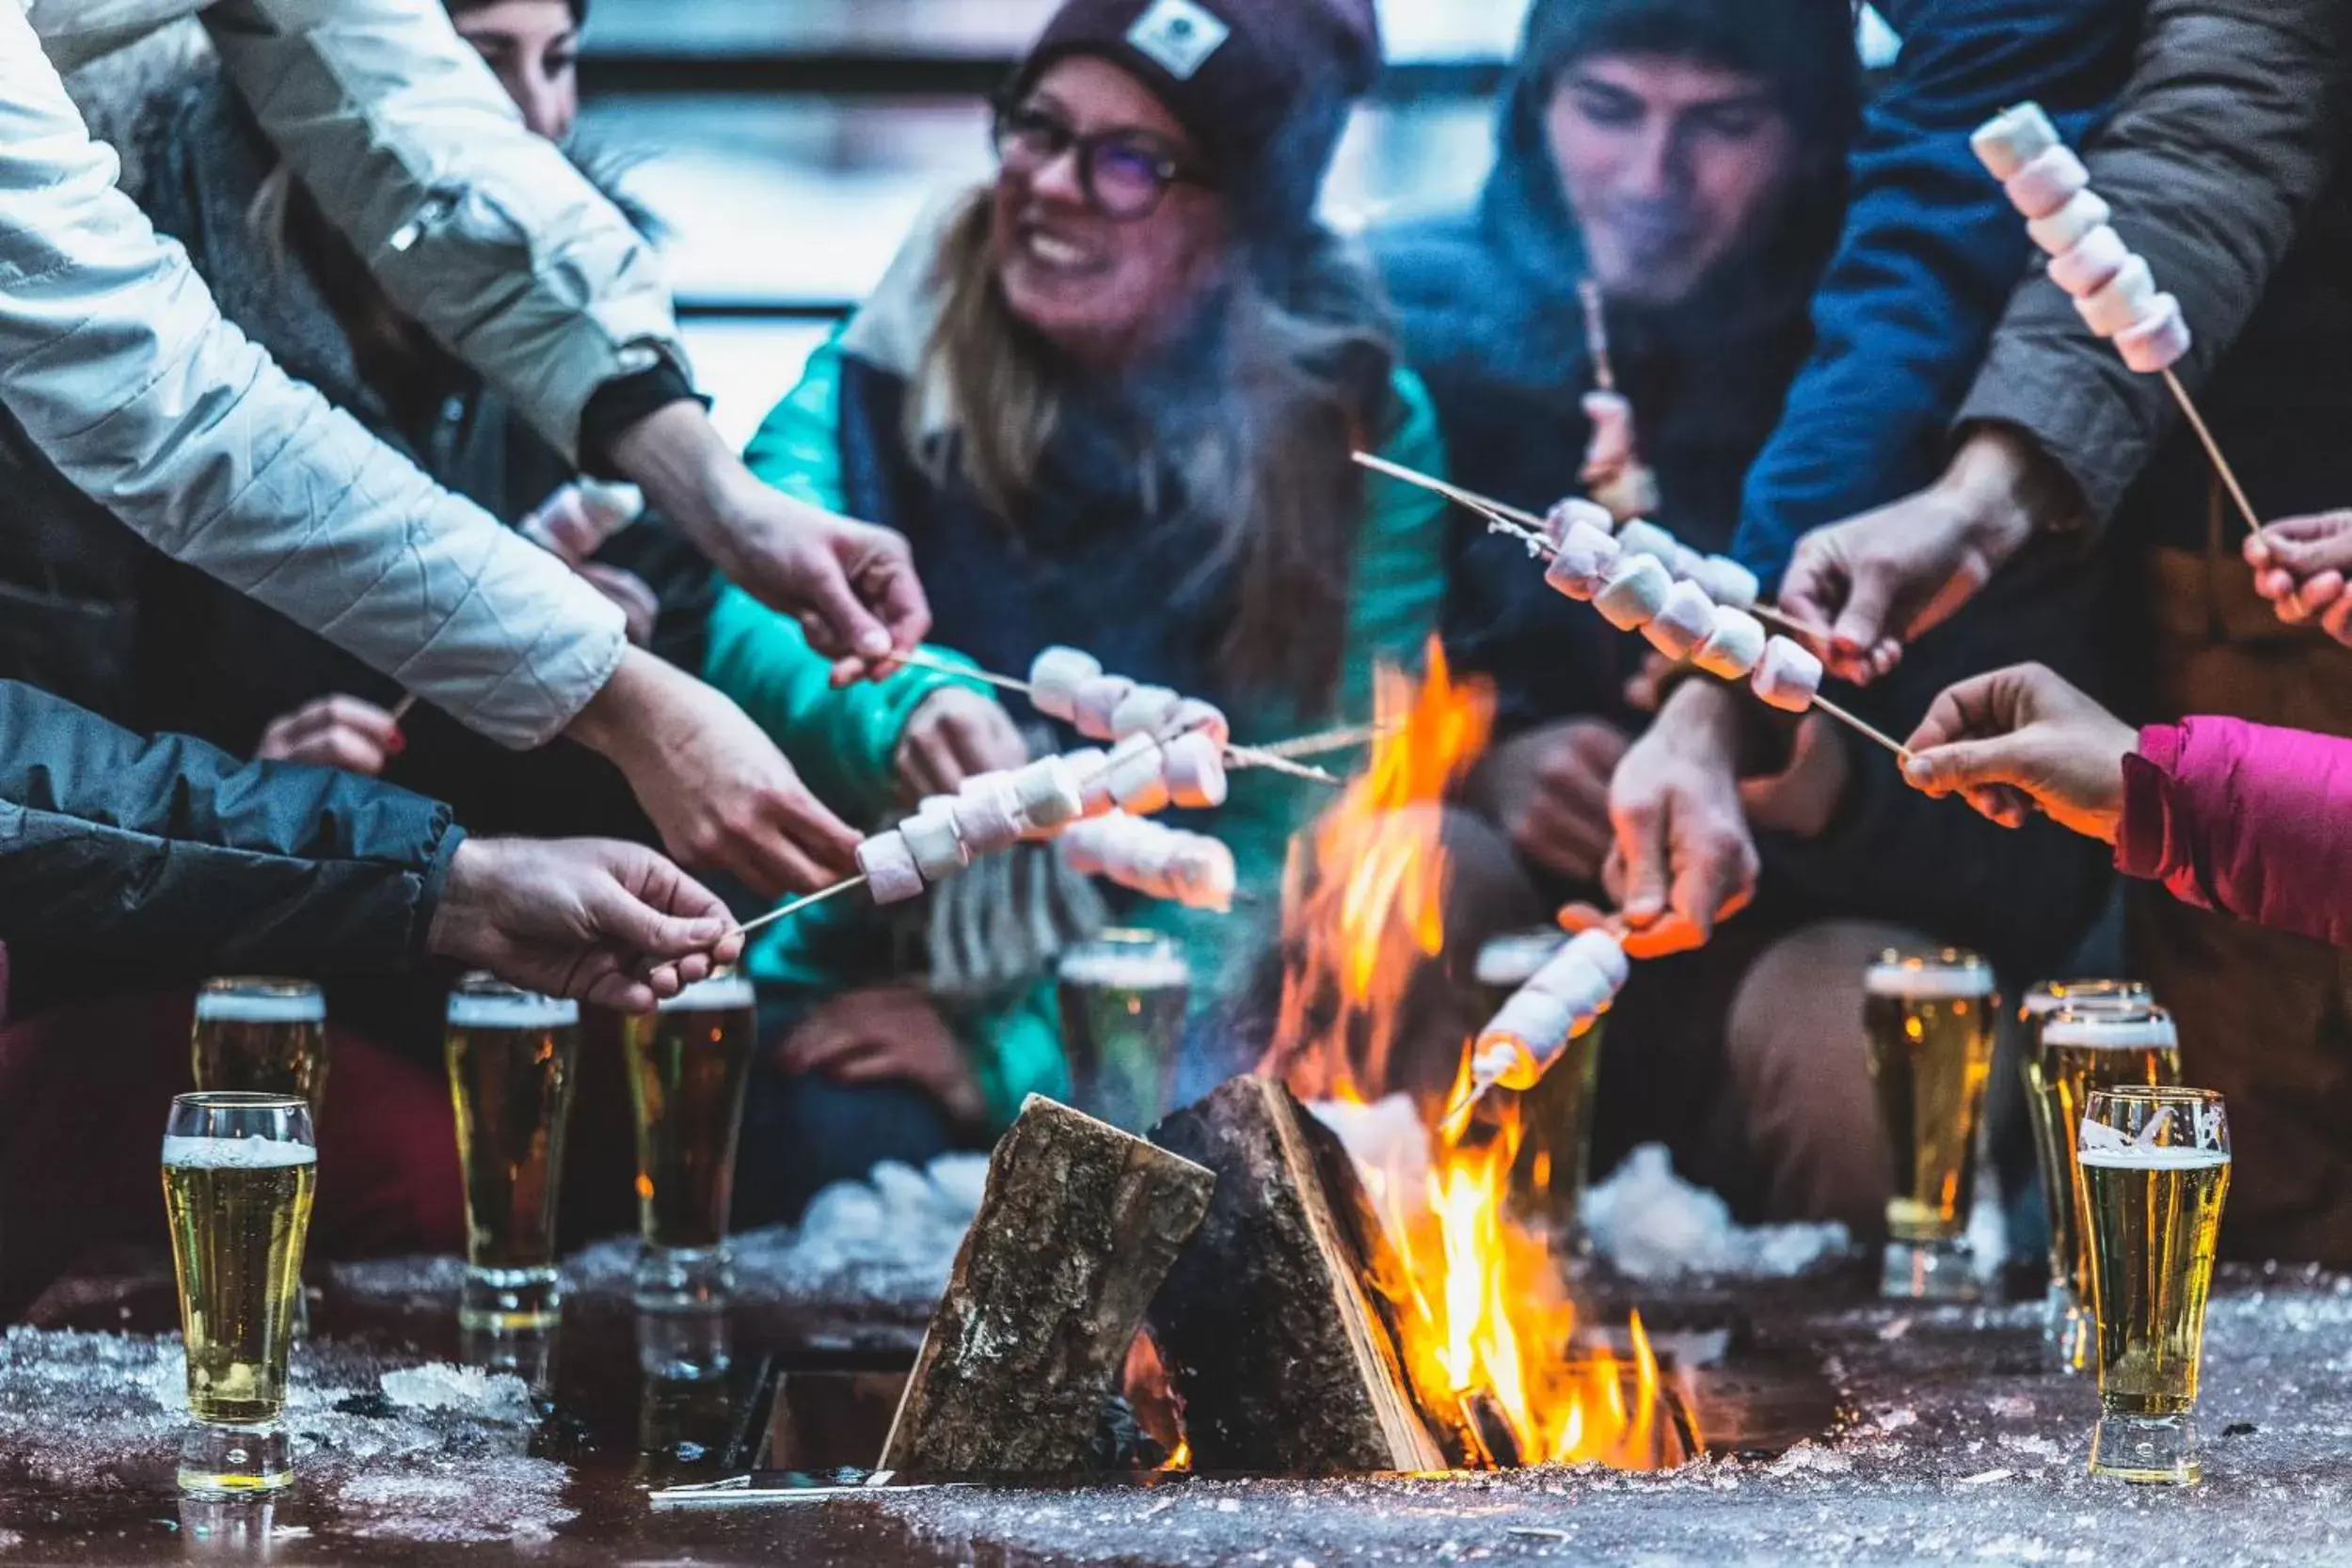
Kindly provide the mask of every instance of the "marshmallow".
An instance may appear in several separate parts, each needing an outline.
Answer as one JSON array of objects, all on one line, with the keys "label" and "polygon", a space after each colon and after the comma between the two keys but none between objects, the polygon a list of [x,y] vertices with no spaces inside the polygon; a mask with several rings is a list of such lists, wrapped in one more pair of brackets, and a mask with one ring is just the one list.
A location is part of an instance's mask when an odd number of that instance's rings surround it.
[{"label": "marshmallow", "polygon": [[1080,683],[1074,694],[1072,721],[1080,732],[1089,738],[1107,741],[1119,738],[1112,722],[1119,706],[1135,688],[1135,682],[1118,675],[1097,675]]},{"label": "marshmallow", "polygon": [[1101,875],[1104,869],[1104,850],[1107,838],[1106,830],[1114,818],[1106,816],[1074,823],[1062,833],[1057,842],[1066,863],[1078,874],[1088,876]]},{"label": "marshmallow", "polygon": [[1091,819],[1104,816],[1116,810],[1116,801],[1111,792],[1109,781],[1109,753],[1098,748],[1088,748],[1067,753],[1063,759],[1073,774],[1081,799],[1084,817]]},{"label": "marshmallow", "polygon": [[1078,780],[1068,762],[1058,756],[1043,758],[1014,772],[1010,778],[1013,797],[1025,832],[1047,834],[1082,816],[1086,808]]},{"label": "marshmallow", "polygon": [[1622,561],[1593,602],[1602,615],[1621,630],[1636,630],[1654,618],[1664,606],[1675,585],[1669,572],[1656,557],[1644,555]]},{"label": "marshmallow", "polygon": [[2073,197],[2089,187],[2089,173],[2078,156],[2071,150],[2061,145],[2051,147],[2034,157],[2005,181],[2006,190],[2013,205],[2029,220],[2049,217],[2058,213]]},{"label": "marshmallow", "polygon": [[2191,334],[2175,296],[2160,293],[2146,311],[2129,327],[2117,334],[2114,342],[2127,365],[2137,372],[2153,374],[2166,371],[2186,355],[2192,344]]},{"label": "marshmallow", "polygon": [[1110,791],[1121,809],[1136,816],[1148,816],[1166,809],[1170,802],[1164,751],[1150,735],[1138,734],[1126,736],[1111,753],[1109,768]]},{"label": "marshmallow", "polygon": [[1693,581],[1676,581],[1659,612],[1642,630],[1655,648],[1671,659],[1681,660],[1712,633],[1716,609],[1710,597]]},{"label": "marshmallow", "polygon": [[[998,853],[1020,842],[1023,831],[1022,819],[1010,787],[1001,782],[1001,775],[983,775],[967,783],[950,809],[955,828],[971,853],[976,857]],[[971,786],[989,777],[1000,781],[994,786],[977,789]]]},{"label": "marshmallow", "polygon": [[1613,991],[1622,988],[1629,978],[1630,963],[1621,942],[1607,930],[1594,929],[1579,933],[1554,957],[1573,957],[1597,969],[1609,978]]},{"label": "marshmallow", "polygon": [[1565,950],[1549,961],[1528,983],[1526,988],[1570,1005],[1578,1024],[1584,1025],[1597,1019],[1613,1004],[1618,989],[1601,970]]},{"label": "marshmallow", "polygon": [[1719,606],[1711,633],[1690,656],[1696,668],[1727,681],[1743,680],[1756,670],[1767,651],[1768,634],[1764,625],[1743,610]]},{"label": "marshmallow", "polygon": [[1809,709],[1820,689],[1824,673],[1822,662],[1811,652],[1788,638],[1772,636],[1754,676],[1754,688],[1758,697],[1768,705],[1787,711],[1802,713]]},{"label": "marshmallow", "polygon": [[1706,568],[1707,555],[1678,542],[1675,554],[1668,565],[1678,581],[1697,581]]},{"label": "marshmallow", "polygon": [[1155,734],[1176,710],[1183,701],[1180,694],[1164,686],[1138,685],[1132,689],[1114,710],[1112,719],[1113,737],[1118,738],[1136,734]]},{"label": "marshmallow", "polygon": [[2058,130],[2038,103],[2028,102],[2005,109],[1972,135],[1969,145],[1996,180],[2008,181],[2031,160],[2060,145]]},{"label": "marshmallow", "polygon": [[959,834],[952,816],[952,801],[926,802],[923,810],[902,821],[897,830],[911,852],[924,882],[935,885],[971,864],[971,852]]},{"label": "marshmallow", "polygon": [[1591,495],[1615,518],[1635,519],[1655,512],[1661,503],[1661,496],[1655,472],[1645,465],[1637,461],[1629,463],[1593,486]]},{"label": "marshmallow", "polygon": [[1044,716],[1067,721],[1073,718],[1075,698],[1082,684],[1104,673],[1100,662],[1081,650],[1054,645],[1041,652],[1032,662],[1028,678],[1032,705]]},{"label": "marshmallow", "polygon": [[2121,272],[2132,255],[2120,234],[2110,226],[2100,226],[2065,252],[2052,259],[2047,269],[2050,279],[2076,299],[2087,297],[2106,285]]},{"label": "marshmallow", "polygon": [[[1133,890],[1154,899],[1174,900],[1173,872],[1186,836],[1152,822],[1137,821],[1128,834],[1124,849],[1127,876],[1120,879]],[[1122,863],[1116,857],[1110,860],[1115,877]]]},{"label": "marshmallow", "polygon": [[2112,219],[2111,206],[2092,189],[2079,191],[2052,215],[2028,221],[2027,230],[2035,244],[2050,256],[2061,255]]},{"label": "marshmallow", "polygon": [[1615,535],[1624,558],[1650,556],[1671,569],[1680,545],[1670,531],[1650,522],[1638,519],[1628,524]]},{"label": "marshmallow", "polygon": [[1589,526],[1607,535],[1613,530],[1614,520],[1606,508],[1585,499],[1573,497],[1561,499],[1547,514],[1544,531],[1555,546],[1563,543],[1579,524]]},{"label": "marshmallow", "polygon": [[1593,428],[1587,451],[1586,476],[1598,472],[1608,478],[1636,459],[1635,414],[1630,402],[1620,392],[1598,388],[1584,395],[1581,405]]},{"label": "marshmallow", "polygon": [[1229,792],[1222,750],[1209,733],[1196,731],[1180,736],[1163,748],[1163,775],[1173,804],[1188,809],[1207,809],[1224,805]]},{"label": "marshmallow", "polygon": [[1574,1006],[1554,996],[1527,988],[1515,994],[1481,1033],[1475,1049],[1477,1075],[1485,1079],[1494,1068],[1489,1081],[1520,1091],[1534,1086],[1576,1032],[1579,1021]]},{"label": "marshmallow", "polygon": [[2093,332],[2104,338],[2114,338],[2146,314],[2153,303],[2157,293],[2149,266],[2141,257],[2129,255],[2122,268],[2097,292],[2075,300],[2075,309]]},{"label": "marshmallow", "polygon": [[1610,533],[1588,519],[1579,517],[1560,539],[1555,555],[1547,571],[1546,581],[1556,591],[1572,599],[1588,603],[1602,590],[1621,558],[1621,546]]},{"label": "marshmallow", "polygon": [[1187,908],[1229,913],[1237,891],[1237,871],[1232,852],[1222,841],[1203,835],[1188,834],[1183,836],[1169,872],[1171,890],[1176,900]]},{"label": "marshmallow", "polygon": [[868,890],[878,906],[908,901],[920,895],[925,884],[914,854],[901,833],[894,830],[866,839],[855,852],[860,870],[866,876]]},{"label": "marshmallow", "polygon": [[1195,733],[1208,734],[1220,752],[1231,744],[1232,731],[1228,717],[1215,705],[1200,699],[1184,698],[1161,727],[1160,734],[1166,739]]},{"label": "marshmallow", "polygon": [[1745,610],[1755,604],[1760,595],[1761,584],[1756,575],[1732,558],[1717,555],[1707,556],[1692,577],[1720,608]]}]

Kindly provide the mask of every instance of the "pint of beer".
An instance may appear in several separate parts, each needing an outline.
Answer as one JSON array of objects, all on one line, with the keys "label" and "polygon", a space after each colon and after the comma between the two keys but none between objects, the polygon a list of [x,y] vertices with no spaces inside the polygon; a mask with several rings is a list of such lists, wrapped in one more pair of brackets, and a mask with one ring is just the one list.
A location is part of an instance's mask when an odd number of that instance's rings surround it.
[{"label": "pint of beer", "polygon": [[1114,929],[1064,954],[1057,968],[1059,1010],[1076,1108],[1123,1130],[1141,1134],[1168,1111],[1188,1003],[1191,972],[1173,940],[1149,931]]},{"label": "pint of beer", "polygon": [[633,1108],[643,1248],[635,1280],[637,1306],[653,1311],[714,1311],[723,1308],[733,1286],[725,1243],[738,1139],[756,1030],[754,990],[749,978],[726,973],[688,988],[649,1016],[631,1018],[624,1026],[625,1055]]},{"label": "pint of beer", "polygon": [[555,1255],[558,1186],[579,1050],[577,1004],[523,991],[485,974],[463,979],[449,1000],[445,1043],[467,1206],[469,1269],[459,1312],[462,1328],[511,1332],[552,1328],[560,1318],[561,1293]]},{"label": "pint of beer", "polygon": [[1893,1192],[1887,1212],[1890,1233],[1883,1278],[1883,1293],[1898,1298],[1965,1300],[1978,1293],[1965,1237],[1973,1192],[1979,1119],[1994,1048],[1994,1017],[1999,1006],[1991,966],[1971,953],[1949,950],[1931,955],[1886,954],[1867,973],[1865,1012],[1867,1059],[1892,1160]]},{"label": "pint of beer", "polygon": [[175,1098],[162,1143],[162,1177],[185,1346],[187,1397],[196,1424],[183,1441],[179,1476],[183,1489],[199,1497],[240,1497],[281,1490],[293,1478],[282,1418],[286,1402],[288,1356],[301,1288],[300,1268],[314,1192],[316,1158],[309,1107],[300,1097],[207,1091]]},{"label": "pint of beer", "polygon": [[2207,1090],[2132,1085],[2090,1091],[2077,1147],[2084,1185],[2090,1289],[2097,1321],[2097,1363],[2102,1409],[2090,1460],[2094,1472],[2143,1482],[2192,1483],[2201,1475],[2194,1427],[2205,1310],[2232,1163],[2223,1097]]},{"label": "pint of beer", "polygon": [[193,1081],[199,1089],[295,1095],[307,1100],[314,1117],[321,1102],[327,1069],[325,999],[318,987],[306,981],[260,977],[224,977],[207,981],[199,991],[195,1004],[192,1046]]},{"label": "pint of beer", "polygon": [[[1606,1020],[1570,1039],[1561,1056],[1534,1088],[1519,1093],[1522,1143],[1509,1180],[1513,1206],[1545,1230],[1555,1247],[1567,1252],[1581,1247],[1581,1205],[1589,1179],[1597,1069]],[[1559,928],[1552,927],[1497,937],[1479,949],[1473,974],[1482,994],[1481,1017],[1491,1017],[1553,957],[1568,939]],[[1498,1087],[1488,1092],[1499,1097],[1514,1092]]]}]

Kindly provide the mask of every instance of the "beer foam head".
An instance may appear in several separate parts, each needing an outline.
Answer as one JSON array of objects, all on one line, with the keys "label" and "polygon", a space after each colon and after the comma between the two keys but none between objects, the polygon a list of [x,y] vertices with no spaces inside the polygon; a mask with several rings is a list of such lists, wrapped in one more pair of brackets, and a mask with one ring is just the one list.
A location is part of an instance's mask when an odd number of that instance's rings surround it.
[{"label": "beer foam head", "polygon": [[2144,983],[2125,980],[2093,979],[2042,982],[2027,994],[2023,1007],[2027,1016],[2038,1019],[2066,1009],[2091,1006],[2147,1006],[2153,1004],[2153,994]]},{"label": "beer foam head", "polygon": [[1063,983],[1096,987],[1108,990],[1151,990],[1187,987],[1191,977],[1189,968],[1182,955],[1171,948],[1138,947],[1133,950],[1091,945],[1075,949],[1063,958],[1058,967],[1058,977]]},{"label": "beer foam head", "polygon": [[2103,1168],[2155,1171],[2205,1169],[2231,1164],[2233,1159],[2229,1150],[2175,1146],[2143,1146],[2135,1144],[2122,1147],[2082,1147],[2077,1153],[2082,1165]]},{"label": "beer foam head", "polygon": [[1556,928],[1506,935],[1490,940],[1478,951],[1474,977],[1479,985],[1499,988],[1515,988],[1526,984],[1566,943],[1567,938]]},{"label": "beer foam head", "polygon": [[2042,1042],[2045,1046],[2123,1050],[2138,1048],[2172,1049],[2178,1046],[2177,1027],[2170,1014],[2160,1007],[2143,1006],[2133,1008],[2068,1008],[2050,1020],[2042,1031]]},{"label": "beer foam head", "polygon": [[326,1015],[325,996],[314,987],[297,982],[214,982],[199,991],[194,1008],[197,1021],[259,1023],[288,1023],[324,1022]]},{"label": "beer foam head", "polygon": [[1915,1000],[1981,998],[1994,994],[1996,980],[1989,964],[1973,954],[1953,950],[1932,955],[1902,955],[1888,953],[1867,970],[1866,989],[1869,995]]},{"label": "beer foam head", "polygon": [[722,1011],[753,1007],[755,1004],[755,987],[748,976],[731,972],[713,975],[683,990],[675,996],[659,1003],[660,1011]]},{"label": "beer foam head", "polygon": [[255,1137],[192,1136],[167,1136],[163,1141],[162,1163],[166,1167],[201,1169],[249,1169],[292,1167],[316,1164],[316,1149],[311,1146],[293,1141]]},{"label": "beer foam head", "polygon": [[453,1027],[540,1029],[576,1025],[579,1014],[577,1002],[522,990],[484,976],[469,976],[449,998],[447,1022]]}]

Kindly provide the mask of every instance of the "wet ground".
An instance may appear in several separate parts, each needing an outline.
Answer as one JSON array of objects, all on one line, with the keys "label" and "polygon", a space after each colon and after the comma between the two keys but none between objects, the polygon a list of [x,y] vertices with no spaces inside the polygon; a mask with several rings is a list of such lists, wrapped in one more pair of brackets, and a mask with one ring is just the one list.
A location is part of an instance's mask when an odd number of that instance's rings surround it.
[{"label": "wet ground", "polygon": [[[157,1563],[161,1561],[905,1564],[1531,1562],[1735,1564],[1830,1561],[2312,1563],[2352,1560],[2352,1280],[2306,1273],[2232,1273],[2213,1305],[2202,1414],[2208,1481],[2189,1492],[2127,1488],[2084,1473],[2092,1389],[2042,1369],[2036,1307],[1902,1309],[1864,1302],[1852,1273],[1796,1284],[1645,1290],[1650,1319],[1662,1329],[1733,1326],[1727,1367],[1696,1374],[1711,1457],[1659,1476],[1541,1468],[1498,1476],[1316,1482],[1203,1480],[1057,1491],[939,1488],[722,1511],[654,1509],[649,1490],[749,1469],[779,1372],[802,1463],[813,1467],[873,1452],[889,1414],[891,1377],[918,1333],[924,1268],[807,1270],[786,1248],[755,1249],[726,1374],[698,1384],[643,1373],[617,1252],[586,1258],[563,1331],[535,1398],[525,1378],[456,1368],[448,1265],[373,1267],[327,1281],[297,1366],[298,1490],[267,1512],[207,1513],[180,1503],[170,1482],[181,1367],[175,1339],[146,1332],[171,1310],[167,1280],[121,1270],[48,1298],[42,1327],[0,1338],[0,1562]],[[1781,1370],[1741,1394],[1742,1369]]]}]

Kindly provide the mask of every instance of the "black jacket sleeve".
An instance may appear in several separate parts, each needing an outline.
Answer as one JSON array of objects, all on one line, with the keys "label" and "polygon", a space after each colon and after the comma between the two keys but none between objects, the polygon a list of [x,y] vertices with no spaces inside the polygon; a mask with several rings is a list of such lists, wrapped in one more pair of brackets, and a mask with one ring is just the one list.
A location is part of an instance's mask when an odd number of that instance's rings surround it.
[{"label": "black jacket sleeve", "polygon": [[[2177,296],[2196,339],[2180,376],[2193,391],[2203,387],[2245,328],[2333,166],[2343,105],[2339,72],[2352,13],[2340,0],[2153,0],[2133,79],[2107,129],[2085,150],[2093,186],[2114,207],[2116,230],[2148,260],[2159,286]],[[2037,270],[2012,299],[1960,422],[2003,422],[2022,428],[2078,483],[2092,525],[2103,524],[2181,417],[2161,378],[2136,374],[2082,324],[2067,295]]]},{"label": "black jacket sleeve", "polygon": [[150,981],[239,970],[329,974],[400,970],[420,959],[453,854],[464,836],[444,805],[380,782],[307,764],[246,763],[183,736],[145,739],[32,687],[0,681],[0,940],[12,949],[19,980],[29,979],[44,959],[68,967],[116,967]]}]

